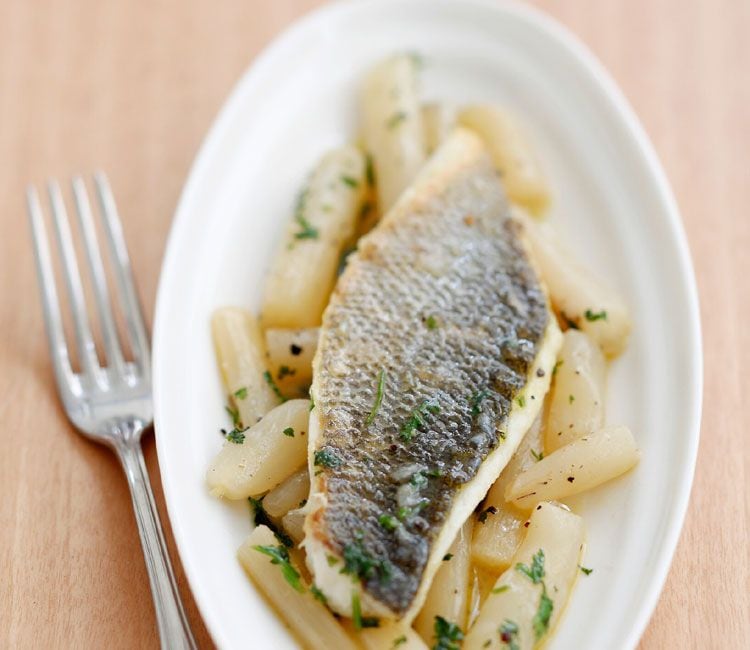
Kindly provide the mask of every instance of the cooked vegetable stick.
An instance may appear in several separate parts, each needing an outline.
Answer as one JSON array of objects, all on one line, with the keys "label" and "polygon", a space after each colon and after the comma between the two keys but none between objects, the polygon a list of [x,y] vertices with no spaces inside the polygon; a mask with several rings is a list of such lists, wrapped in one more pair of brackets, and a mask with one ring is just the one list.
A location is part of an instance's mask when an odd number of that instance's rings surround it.
[{"label": "cooked vegetable stick", "polygon": [[273,262],[265,287],[262,309],[262,321],[264,328],[305,328],[318,326],[335,281],[340,255],[353,236],[360,213],[365,189],[365,160],[363,154],[352,145],[331,151],[324,156],[313,172],[305,189],[300,193],[293,218],[289,223],[282,245]]},{"label": "cooked vegetable stick", "polygon": [[381,212],[387,212],[418,172],[426,159],[423,124],[417,88],[417,62],[414,57],[405,54],[391,57],[383,61],[370,71],[365,81],[361,102],[365,145],[373,160],[378,193],[378,201]]},{"label": "cooked vegetable stick", "polygon": [[[498,572],[504,570],[509,564],[513,555],[523,539],[524,532],[523,525],[527,518],[511,504],[498,502],[499,494],[492,494],[492,500],[493,506],[497,512],[487,517],[484,524],[478,523],[475,527],[475,536],[472,548],[472,559],[478,566],[491,571]],[[488,499],[485,503],[490,504],[488,493]]]},{"label": "cooked vegetable stick", "polygon": [[496,167],[501,174],[504,187],[510,200],[530,210],[533,214],[540,215],[547,207],[550,201],[550,192],[539,165],[528,141],[523,133],[517,118],[501,107],[490,105],[472,105],[460,110],[457,119],[458,123],[476,132],[485,143]]},{"label": "cooked vegetable stick", "polygon": [[265,497],[263,501],[263,505],[267,513],[273,517],[282,517],[291,510],[302,506],[301,502],[305,501],[309,493],[310,483],[308,469],[305,467],[291,475],[283,482],[269,492]]},{"label": "cooked vegetable stick", "polygon": [[295,329],[278,329],[274,328],[265,330],[265,340],[268,358],[268,366],[273,378],[283,394],[290,396],[308,388],[312,380],[312,361],[317,347],[319,328]]},{"label": "cooked vegetable stick", "polygon": [[347,618],[343,625],[350,635],[366,650],[427,650],[428,646],[414,629],[400,622],[380,619],[378,627],[368,627],[358,631]]},{"label": "cooked vegetable stick", "polygon": [[241,428],[254,425],[260,418],[281,402],[265,378],[265,348],[262,335],[256,318],[248,312],[239,308],[227,307],[215,311],[212,318],[212,335],[221,375],[231,403],[235,425]]},{"label": "cooked vegetable stick", "polygon": [[296,471],[305,466],[307,450],[307,431],[309,419],[309,400],[290,400],[272,410],[259,422],[245,431],[240,432],[234,440],[228,439],[207,472],[207,483],[212,494],[232,499],[240,499],[260,494],[274,488]]},{"label": "cooked vegetable stick", "polygon": [[[353,243],[354,244],[364,235],[368,233],[379,221],[381,214],[380,206],[378,204],[378,193],[375,174],[374,162],[371,154],[366,154],[366,177],[367,181],[365,194],[358,224]],[[342,256],[338,271],[339,275],[343,270],[349,253],[353,251],[356,246],[352,245],[342,253]],[[363,139],[359,146],[364,150],[367,149]]]},{"label": "cooked vegetable stick", "polygon": [[619,476],[637,464],[640,454],[631,432],[624,426],[608,426],[596,432],[585,436],[557,450],[520,474],[506,490],[506,499],[521,509],[529,510],[539,501],[558,500],[588,490]]},{"label": "cooked vegetable stick", "polygon": [[548,638],[563,611],[578,572],[578,567],[584,542],[583,520],[562,506],[541,502],[532,514],[526,536],[513,559],[512,566],[500,576],[482,608],[478,618],[470,630],[462,646],[464,650],[477,650],[487,648],[516,648],[526,650],[536,647]]},{"label": "cooked vegetable stick", "polygon": [[478,616],[482,605],[490,593],[490,591],[494,586],[498,576],[497,573],[488,571],[474,564],[471,569],[471,593],[469,598],[467,616],[467,629],[471,627]]},{"label": "cooked vegetable stick", "polygon": [[431,155],[440,145],[445,139],[449,133],[454,123],[454,116],[444,104],[437,103],[424,104],[421,108],[425,142],[425,147],[427,155]]},{"label": "cooked vegetable stick", "polygon": [[483,522],[478,522],[474,527],[472,546],[472,561],[477,565],[497,575],[507,567],[526,533],[523,525],[527,519],[527,515],[505,501],[505,489],[524,470],[537,462],[543,449],[541,432],[544,407],[521,442],[515,453],[487,494],[482,507],[485,513]]},{"label": "cooked vegetable stick", "polygon": [[613,357],[621,353],[626,346],[632,325],[628,309],[620,295],[604,284],[591,272],[579,263],[559,240],[549,224],[531,221],[521,210],[516,210],[515,215],[523,224],[533,255],[549,291],[553,305],[559,312],[563,321],[580,329],[596,341],[606,356]]},{"label": "cooked vegetable stick", "polygon": [[606,361],[597,344],[586,334],[577,330],[571,329],[564,332],[563,343],[554,373],[554,381],[545,431],[545,452],[550,453],[582,436],[600,429],[604,425],[605,403]]},{"label": "cooked vegetable stick", "polygon": [[302,509],[294,509],[286,513],[282,518],[281,522],[284,529],[292,538],[297,545],[304,539],[304,522],[306,514]]},{"label": "cooked vegetable stick", "polygon": [[[278,542],[266,526],[258,526],[238,550],[238,558],[243,567],[258,588],[268,600],[304,646],[313,650],[357,650],[357,646],[323,603],[315,597],[303,582],[298,569],[291,562],[272,564],[272,558],[258,551],[255,547],[260,546],[279,550]],[[301,592],[294,588],[285,578],[289,569],[297,573]],[[294,583],[294,573],[291,578]]]},{"label": "cooked vegetable stick", "polygon": [[414,621],[414,627],[427,644],[433,641],[435,616],[440,616],[464,629],[466,620],[467,606],[469,595],[470,561],[470,542],[473,523],[471,516],[460,530],[442,564],[436,573],[421,610]]}]

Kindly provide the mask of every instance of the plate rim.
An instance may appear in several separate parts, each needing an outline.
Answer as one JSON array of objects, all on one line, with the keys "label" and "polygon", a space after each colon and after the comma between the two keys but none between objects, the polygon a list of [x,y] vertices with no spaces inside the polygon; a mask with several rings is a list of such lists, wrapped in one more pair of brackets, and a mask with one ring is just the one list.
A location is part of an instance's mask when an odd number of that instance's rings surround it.
[{"label": "plate rim", "polygon": [[[670,232],[677,256],[685,306],[691,317],[685,325],[691,356],[688,362],[693,371],[689,387],[692,409],[687,419],[691,426],[685,441],[687,449],[681,470],[664,540],[658,552],[648,591],[644,594],[627,637],[622,640],[622,647],[633,648],[638,644],[653,614],[664,587],[684,525],[693,484],[700,440],[703,390],[703,352],[698,290],[687,237],[677,203],[665,172],[645,129],[624,94],[604,66],[576,34],[544,11],[514,0],[430,0],[446,5],[465,6],[472,5],[522,20],[569,52],[579,67],[588,75],[625,128],[653,181],[664,210],[662,217]],[[164,438],[158,434],[163,418],[160,399],[163,374],[160,351],[164,337],[168,335],[163,324],[167,319],[165,304],[169,281],[178,254],[177,241],[189,218],[190,206],[200,181],[211,167],[216,149],[221,146],[236,113],[242,108],[244,96],[250,93],[255,82],[301,31],[306,31],[328,18],[355,5],[397,4],[396,0],[336,0],[302,15],[283,28],[249,63],[223,103],[202,141],[188,172],[168,234],[157,289],[153,330],[152,375],[155,437],[162,486],[173,536],[193,597],[212,640],[220,647],[226,639],[219,621],[209,614],[208,595],[193,589],[199,570],[189,562],[183,549],[190,545],[180,520],[176,494],[178,486],[174,486],[166,469],[169,456]],[[408,0],[417,4],[425,0]]]}]

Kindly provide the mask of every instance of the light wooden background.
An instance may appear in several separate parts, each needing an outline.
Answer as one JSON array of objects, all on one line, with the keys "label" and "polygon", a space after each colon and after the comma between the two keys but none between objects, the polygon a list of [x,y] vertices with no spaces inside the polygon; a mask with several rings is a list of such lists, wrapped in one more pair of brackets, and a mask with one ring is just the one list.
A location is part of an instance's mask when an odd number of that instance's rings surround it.
[{"label": "light wooden background", "polygon": [[[82,440],[67,424],[53,392],[22,199],[25,183],[97,168],[106,169],[116,190],[146,311],[151,318],[161,256],[173,211],[193,156],[224,98],[247,64],[290,21],[319,3],[315,0],[0,0],[0,423],[0,648],[155,648],[157,640],[147,580],[125,483],[110,452]],[[750,2],[746,0],[537,0],[539,4],[578,34],[607,66],[641,117],[665,166],[684,216],[698,276],[705,347],[705,390],[702,441],[689,514],[665,591],[642,643],[643,648],[742,648],[750,643],[749,501],[750,493],[750,325]],[[202,646],[211,646],[178,567],[191,618]],[[152,476],[159,476],[152,439],[145,447]]]}]

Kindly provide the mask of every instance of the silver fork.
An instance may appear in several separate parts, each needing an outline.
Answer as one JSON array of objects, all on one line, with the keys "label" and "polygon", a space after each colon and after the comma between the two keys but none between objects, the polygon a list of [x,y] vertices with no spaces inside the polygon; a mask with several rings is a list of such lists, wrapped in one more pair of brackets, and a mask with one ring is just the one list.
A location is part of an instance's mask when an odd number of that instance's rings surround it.
[{"label": "silver fork", "polygon": [[59,184],[53,180],[48,183],[49,202],[73,321],[80,372],[73,372],[64,332],[42,209],[38,193],[32,186],[27,191],[27,205],[32,233],[46,329],[58,391],[68,417],[78,430],[90,439],[107,445],[117,454],[128,480],[153,597],[162,648],[196,648],[180,599],[149,481],[140,442],[142,432],[152,422],[151,372],[148,336],[137,295],[127,250],[115,204],[107,179],[103,174],[95,174],[94,179],[104,230],[110,251],[133,361],[126,361],[119,341],[103,264],[86,187],[81,177],[73,178],[72,189],[102,330],[106,367],[100,364],[91,330],[70,227]]}]

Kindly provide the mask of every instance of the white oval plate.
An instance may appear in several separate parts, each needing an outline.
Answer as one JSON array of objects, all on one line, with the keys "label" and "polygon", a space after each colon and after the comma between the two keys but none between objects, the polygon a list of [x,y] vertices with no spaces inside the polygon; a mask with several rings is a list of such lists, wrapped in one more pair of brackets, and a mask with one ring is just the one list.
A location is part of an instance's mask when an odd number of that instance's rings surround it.
[{"label": "white oval plate", "polygon": [[392,51],[416,51],[425,57],[423,96],[449,102],[494,101],[509,105],[524,117],[556,196],[551,216],[583,259],[625,294],[635,316],[635,328],[628,351],[613,364],[609,382],[608,420],[630,425],[643,451],[642,461],[633,473],[575,501],[589,528],[585,564],[595,572],[580,579],[550,648],[633,648],[638,642],[660,593],[680,531],[690,491],[699,434],[702,371],[697,296],[687,245],[673,197],[657,158],[633,112],[603,69],[578,41],[550,19],[526,7],[483,0],[360,0],[330,5],[303,18],[274,42],[243,77],[218,117],[191,171],[171,232],[159,288],[154,340],[155,415],[159,461],[172,527],[191,588],[214,640],[221,648],[294,648],[296,642],[243,574],[234,553],[251,528],[247,503],[223,503],[209,497],[203,483],[206,465],[223,443],[217,429],[225,424],[224,401],[209,334],[209,316],[215,307],[234,303],[257,310],[265,272],[305,174],[325,149],[351,139],[356,127],[358,83],[367,67]]}]

